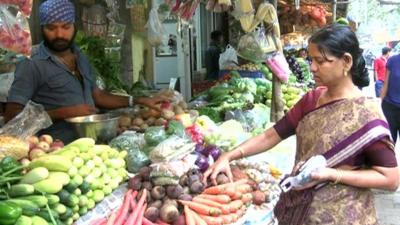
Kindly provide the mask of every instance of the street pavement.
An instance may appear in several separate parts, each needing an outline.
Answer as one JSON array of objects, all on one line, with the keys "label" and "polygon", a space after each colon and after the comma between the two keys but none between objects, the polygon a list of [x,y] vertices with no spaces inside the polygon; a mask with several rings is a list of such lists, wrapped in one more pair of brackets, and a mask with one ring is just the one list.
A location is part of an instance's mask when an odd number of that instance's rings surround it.
[{"label": "street pavement", "polygon": [[[400,188],[395,192],[391,192],[379,190],[374,190],[375,196],[375,204],[377,212],[378,219],[380,225],[400,225]],[[374,73],[370,70],[370,79],[371,81],[369,86],[362,89],[363,93],[368,96],[375,96],[375,92],[373,79],[372,74]],[[398,137],[396,148],[396,155],[398,164],[400,165],[400,140]]]}]

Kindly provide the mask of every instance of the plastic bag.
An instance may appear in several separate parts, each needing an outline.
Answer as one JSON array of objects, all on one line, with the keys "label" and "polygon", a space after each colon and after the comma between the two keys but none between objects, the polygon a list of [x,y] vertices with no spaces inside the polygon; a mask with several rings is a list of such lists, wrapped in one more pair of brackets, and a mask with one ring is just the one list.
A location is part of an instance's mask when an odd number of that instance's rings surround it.
[{"label": "plastic bag", "polygon": [[28,137],[34,135],[40,130],[44,129],[52,125],[51,119],[44,109],[44,107],[29,100],[22,112],[20,113],[6,124],[0,129],[0,158],[3,158],[5,156],[11,156],[17,159],[20,159],[27,156],[29,150],[29,146],[27,142],[24,142]]},{"label": "plastic bag", "polygon": [[138,148],[132,148],[126,151],[128,152],[128,153],[126,157],[127,170],[132,173],[136,173],[139,172],[140,168],[141,168],[150,164],[151,163],[147,155]]},{"label": "plastic bag", "polygon": [[147,128],[145,132],[144,137],[145,140],[148,145],[154,146],[165,140],[167,137],[164,127],[160,127],[151,127]]},{"label": "plastic bag", "polygon": [[0,47],[14,52],[23,54],[27,56],[31,54],[32,45],[31,40],[31,36],[27,19],[19,13],[15,17],[4,7],[0,7]]},{"label": "plastic bag", "polygon": [[266,63],[269,68],[273,73],[276,76],[283,82],[288,82],[289,76],[291,73],[289,66],[283,54],[279,52],[276,53],[276,54],[272,56],[267,58]]},{"label": "plastic bag", "polygon": [[219,68],[222,69],[227,69],[228,67],[237,66],[238,64],[237,53],[235,49],[232,46],[228,45],[223,53],[220,54],[219,61]]},{"label": "plastic bag", "polygon": [[9,5],[18,6],[19,10],[25,15],[23,16],[28,16],[28,18],[31,14],[33,2],[33,0],[0,0],[0,4],[5,4]]},{"label": "plastic bag", "polygon": [[163,43],[163,40],[167,38],[166,31],[161,22],[158,16],[157,8],[152,8],[149,15],[149,19],[146,25],[147,31],[147,36],[149,43],[153,46],[157,46]]},{"label": "plastic bag", "polygon": [[110,141],[109,146],[113,148],[115,148],[121,151],[124,150],[128,150],[133,148],[137,148],[142,149],[145,145],[146,143],[144,138],[144,134],[140,133],[138,133],[135,131],[125,131],[120,135]]},{"label": "plastic bag", "polygon": [[133,173],[137,173],[141,168],[150,164],[150,160],[147,156],[142,150],[145,145],[144,135],[140,133],[133,131],[127,131],[112,140],[109,144],[111,147],[121,151],[124,150],[128,152],[128,153],[125,159],[127,164],[127,168],[129,172]]},{"label": "plastic bag", "polygon": [[165,163],[167,162],[154,163],[151,165],[152,169],[152,172],[158,173],[160,172],[164,173],[168,176],[172,177],[176,177],[178,178],[185,174],[188,171],[193,168],[193,164],[194,165],[198,155],[190,154],[179,160],[175,160],[170,162]]},{"label": "plastic bag", "polygon": [[188,142],[187,139],[186,139],[173,135],[156,146],[150,153],[149,157],[151,161],[156,163],[161,162],[166,162],[180,159],[184,157],[193,151],[196,143]]},{"label": "plastic bag", "polygon": [[250,33],[244,35],[240,38],[239,43],[237,49],[237,54],[241,57],[247,60],[254,62],[263,62],[267,57],[267,53],[276,50],[272,45],[275,43],[271,43],[267,38],[264,32],[264,28],[257,28],[257,29]]}]

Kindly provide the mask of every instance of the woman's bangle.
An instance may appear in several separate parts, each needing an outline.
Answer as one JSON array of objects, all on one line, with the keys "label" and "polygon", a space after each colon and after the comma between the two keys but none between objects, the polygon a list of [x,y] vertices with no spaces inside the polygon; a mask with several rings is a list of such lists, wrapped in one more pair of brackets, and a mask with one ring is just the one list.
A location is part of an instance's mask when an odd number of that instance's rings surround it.
[{"label": "woman's bangle", "polygon": [[342,179],[343,175],[343,172],[341,170],[337,169],[336,168],[337,173],[336,180],[335,179],[334,184],[338,184]]},{"label": "woman's bangle", "polygon": [[245,156],[245,154],[243,148],[239,146],[238,149],[241,154],[241,158],[244,158]]}]

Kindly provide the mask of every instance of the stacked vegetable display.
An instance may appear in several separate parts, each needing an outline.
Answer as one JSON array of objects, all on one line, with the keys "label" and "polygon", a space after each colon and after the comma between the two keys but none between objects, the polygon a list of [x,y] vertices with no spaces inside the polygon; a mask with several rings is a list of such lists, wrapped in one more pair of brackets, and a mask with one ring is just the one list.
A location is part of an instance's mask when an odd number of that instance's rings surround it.
[{"label": "stacked vegetable display", "polygon": [[[29,224],[36,221],[34,224],[46,225],[47,224],[71,224],[90,209],[94,207],[96,203],[100,201],[121,183],[127,176],[124,158],[127,152],[119,152],[105,145],[95,145],[94,140],[87,138],[83,138],[75,141],[63,148],[58,150],[38,157],[32,160],[27,166],[19,166],[17,162],[8,156],[1,161],[8,164],[11,169],[3,170],[1,185],[4,185],[1,189],[2,197],[5,200],[1,204],[14,208],[18,212],[13,214],[15,217],[19,214],[18,221],[22,224]],[[27,168],[26,174],[22,176],[20,170],[25,167]],[[3,224],[15,224],[13,223],[0,223]],[[19,172],[16,175],[14,171]],[[20,214],[18,209],[22,210]]]},{"label": "stacked vegetable display", "polygon": [[[119,120],[119,134],[126,130],[130,130],[143,131],[152,126],[162,126],[167,124],[171,120],[176,119],[186,121],[189,116],[199,114],[194,110],[189,110],[185,101],[179,97],[175,97],[177,98],[175,102],[165,102],[159,105],[161,112],[154,109],[144,108],[137,108],[136,112],[127,113],[121,116]],[[175,96],[180,96],[180,94],[170,90],[163,90],[158,93],[158,95],[164,96],[169,98],[173,98]]]},{"label": "stacked vegetable display", "polygon": [[225,82],[211,88],[208,91],[197,97],[197,99],[205,99],[208,103],[196,108],[199,112],[200,115],[206,115],[211,118],[215,122],[222,122],[225,112],[230,110],[252,108],[252,104],[257,103],[265,103],[265,99],[266,93],[272,90],[272,85],[269,80],[262,78],[258,78],[254,79],[250,78],[241,78],[236,76],[231,78],[228,82]]}]

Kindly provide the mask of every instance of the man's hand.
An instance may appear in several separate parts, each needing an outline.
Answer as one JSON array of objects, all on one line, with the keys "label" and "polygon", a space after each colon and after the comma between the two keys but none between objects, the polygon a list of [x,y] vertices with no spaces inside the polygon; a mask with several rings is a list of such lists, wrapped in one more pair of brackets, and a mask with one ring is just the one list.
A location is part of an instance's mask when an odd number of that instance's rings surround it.
[{"label": "man's hand", "polygon": [[135,99],[134,101],[135,103],[143,105],[156,110],[160,111],[159,103],[160,105],[162,102],[166,102],[171,100],[164,96],[156,96],[154,97],[140,97]]}]

